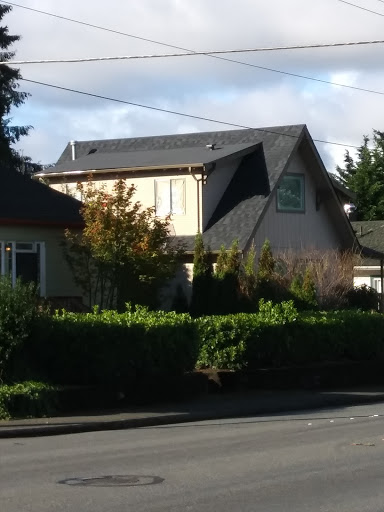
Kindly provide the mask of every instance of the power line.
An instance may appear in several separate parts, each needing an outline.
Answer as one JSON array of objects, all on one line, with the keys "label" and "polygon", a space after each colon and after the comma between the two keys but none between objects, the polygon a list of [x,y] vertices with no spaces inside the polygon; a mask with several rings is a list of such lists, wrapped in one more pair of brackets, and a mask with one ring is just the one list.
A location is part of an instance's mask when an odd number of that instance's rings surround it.
[{"label": "power line", "polygon": [[240,49],[205,51],[200,51],[192,53],[178,53],[156,54],[133,55],[127,56],[92,57],[82,58],[33,60],[9,61],[6,62],[7,65],[40,64],[65,63],[78,63],[104,61],[127,60],[135,60],[161,58],[186,57],[203,56],[222,54],[244,53],[265,52],[287,50],[309,49],[328,48],[365,45],[383,44],[384,40],[373,40],[369,41],[344,42],[340,43],[321,43],[305,45],[278,46],[274,47],[264,47]]},{"label": "power line", "polygon": [[[384,95],[384,93],[379,91],[369,89],[330,81],[322,79],[285,71],[275,69],[245,62],[217,55],[207,55],[207,57],[216,59],[249,67],[280,74],[293,77],[330,85],[359,91],[374,94]],[[81,25],[101,30],[128,37],[155,44],[188,52],[194,54],[195,52],[187,48],[182,47],[150,39],[135,35],[122,32],[112,29],[96,25],[55,14],[11,2],[2,1],[2,3],[17,7],[67,21]]]},{"label": "power line", "polygon": [[[361,10],[375,14],[379,16],[384,17],[384,14],[379,12],[368,9],[352,3],[345,0],[336,0],[338,1]],[[382,0],[378,0],[380,1]]]},{"label": "power line", "polygon": [[[250,127],[250,126],[238,124],[195,115],[143,104],[133,102],[87,92],[56,85],[28,79],[24,78],[19,79],[27,82],[52,88],[91,97],[128,105],[151,110],[189,118],[200,120],[243,129],[250,129],[272,134],[286,136],[294,138],[299,138],[295,135],[286,133],[276,132],[272,130]],[[346,144],[318,139],[313,139],[314,142],[327,144],[344,147],[348,147],[357,149],[360,147],[349,144]]]}]

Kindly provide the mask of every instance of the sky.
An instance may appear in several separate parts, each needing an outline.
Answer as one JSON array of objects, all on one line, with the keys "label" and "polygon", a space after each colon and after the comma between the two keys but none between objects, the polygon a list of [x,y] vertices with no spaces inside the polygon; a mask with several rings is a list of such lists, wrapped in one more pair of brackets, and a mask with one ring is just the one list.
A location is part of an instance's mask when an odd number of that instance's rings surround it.
[{"label": "sky", "polygon": [[[34,64],[19,66],[23,78],[47,83],[109,97],[257,128],[290,124],[306,124],[313,138],[358,146],[373,129],[384,130],[384,69],[382,65],[384,44],[365,46],[235,54],[226,57],[260,66],[381,92],[374,94],[321,83],[202,56],[197,56],[129,61],[60,64]],[[18,4],[137,36],[198,51],[235,49],[384,39],[384,2],[380,0],[350,0],[354,3],[382,14],[378,16],[335,0],[111,0],[107,2],[99,0],[19,0]],[[25,104],[12,111],[12,125],[33,125],[29,136],[22,139],[16,146],[22,153],[43,164],[55,163],[70,140],[91,140],[232,129],[215,123],[177,116],[67,92],[21,81],[19,90],[31,93]],[[16,7],[2,21],[12,34],[20,35],[22,39],[13,45],[17,60],[78,58],[173,53],[175,49],[77,24]],[[345,147],[316,143],[328,172],[343,164]]]}]

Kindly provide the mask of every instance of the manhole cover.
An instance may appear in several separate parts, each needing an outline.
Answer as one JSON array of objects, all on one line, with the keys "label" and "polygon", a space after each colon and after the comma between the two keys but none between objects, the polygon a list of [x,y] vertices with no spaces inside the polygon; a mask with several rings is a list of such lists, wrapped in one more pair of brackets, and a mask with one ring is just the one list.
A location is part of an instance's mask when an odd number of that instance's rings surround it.
[{"label": "manhole cover", "polygon": [[74,486],[82,486],[105,487],[110,487],[141,486],[159,484],[165,480],[157,476],[137,475],[104,475],[106,476],[90,477],[84,477],[70,478],[57,482],[60,484],[64,484]]}]

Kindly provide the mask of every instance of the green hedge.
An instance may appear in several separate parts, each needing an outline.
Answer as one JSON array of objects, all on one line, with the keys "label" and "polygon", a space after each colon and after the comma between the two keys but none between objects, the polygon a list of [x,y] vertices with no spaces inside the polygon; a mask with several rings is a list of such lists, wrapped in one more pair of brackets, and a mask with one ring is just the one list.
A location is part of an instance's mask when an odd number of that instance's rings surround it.
[{"label": "green hedge", "polygon": [[10,278],[6,277],[0,276],[0,381],[8,381],[11,377],[10,373],[14,372],[14,355],[23,351],[23,346],[29,339],[32,328],[37,318],[38,311],[35,288],[32,284],[23,284],[19,279],[13,288]]},{"label": "green hedge", "polygon": [[[201,341],[200,351],[197,366],[201,368],[207,367],[232,369],[289,366],[324,362],[373,360],[384,357],[384,316],[380,314],[356,311],[321,312],[297,315],[291,307],[286,308],[284,318],[272,303],[266,303],[272,313],[269,317],[264,314],[243,314],[202,318],[197,320]],[[275,309],[276,315],[272,315]]]},{"label": "green hedge", "polygon": [[11,385],[0,385],[0,419],[8,419],[18,417],[39,417],[51,415],[55,413],[57,404],[57,394],[58,388],[41,382],[28,381]]},{"label": "green hedge", "polygon": [[[121,314],[111,311],[80,313],[57,312],[53,315],[39,312],[33,302],[32,290],[25,295],[10,290],[7,282],[3,282],[3,301],[0,305],[0,382],[17,382],[25,380],[40,380],[56,384],[109,386],[113,388],[128,389],[145,380],[180,375],[195,368],[211,367],[232,369],[289,366],[332,361],[354,361],[380,359],[384,356],[384,315],[358,311],[298,313],[292,301],[274,304],[260,300],[259,313],[204,317],[193,319],[187,314],[151,312],[144,308],[131,309]],[[17,306],[19,300],[25,309]]]},{"label": "green hedge", "polygon": [[37,371],[40,379],[63,384],[117,384],[126,385],[137,380],[165,375],[179,375],[194,368],[198,353],[198,333],[196,325],[188,314],[181,314],[161,312],[150,312],[143,308],[120,314],[110,310],[85,314],[79,313],[58,312],[52,316],[43,316],[39,319],[28,346],[29,360]]}]

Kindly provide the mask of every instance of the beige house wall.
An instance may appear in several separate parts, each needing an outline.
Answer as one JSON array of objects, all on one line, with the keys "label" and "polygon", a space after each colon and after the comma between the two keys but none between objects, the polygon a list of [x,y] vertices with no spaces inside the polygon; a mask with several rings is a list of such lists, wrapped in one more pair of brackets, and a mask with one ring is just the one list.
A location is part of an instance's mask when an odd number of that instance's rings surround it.
[{"label": "beige house wall", "polygon": [[47,297],[73,297],[82,295],[81,290],[75,285],[72,274],[64,257],[63,248],[61,245],[64,239],[64,228],[39,227],[29,226],[0,226],[0,240],[6,242],[45,242],[45,260],[46,294]]},{"label": "beige house wall", "polygon": [[[176,236],[196,235],[198,228],[198,218],[201,223],[201,211],[202,207],[201,194],[201,174],[197,174],[193,175],[184,173],[182,174],[163,175],[149,176],[148,175],[140,176],[136,172],[134,176],[123,176],[126,180],[127,184],[133,184],[137,189],[133,200],[140,201],[144,207],[151,207],[155,206],[155,181],[158,179],[164,180],[171,179],[181,179],[185,180],[185,215],[177,215],[173,214],[171,220]],[[50,183],[51,187],[58,191],[76,195],[76,183],[78,179],[73,178],[73,182],[70,181],[71,177],[67,177],[65,183]],[[98,186],[105,186],[107,191],[111,192],[118,175],[117,173],[107,179],[98,177],[96,182]],[[200,211],[198,214],[198,202],[200,205]],[[199,201],[196,199],[199,192]]]},{"label": "beige house wall", "polygon": [[306,167],[305,163],[300,154],[296,152],[286,173],[304,174],[305,188],[305,211],[301,213],[292,213],[277,211],[276,190],[272,194],[270,203],[257,231],[254,241],[255,247],[259,251],[265,240],[269,240],[273,250],[331,249],[336,249],[340,247],[339,237],[327,209],[327,204],[321,204],[319,209],[316,208],[316,186]]}]

